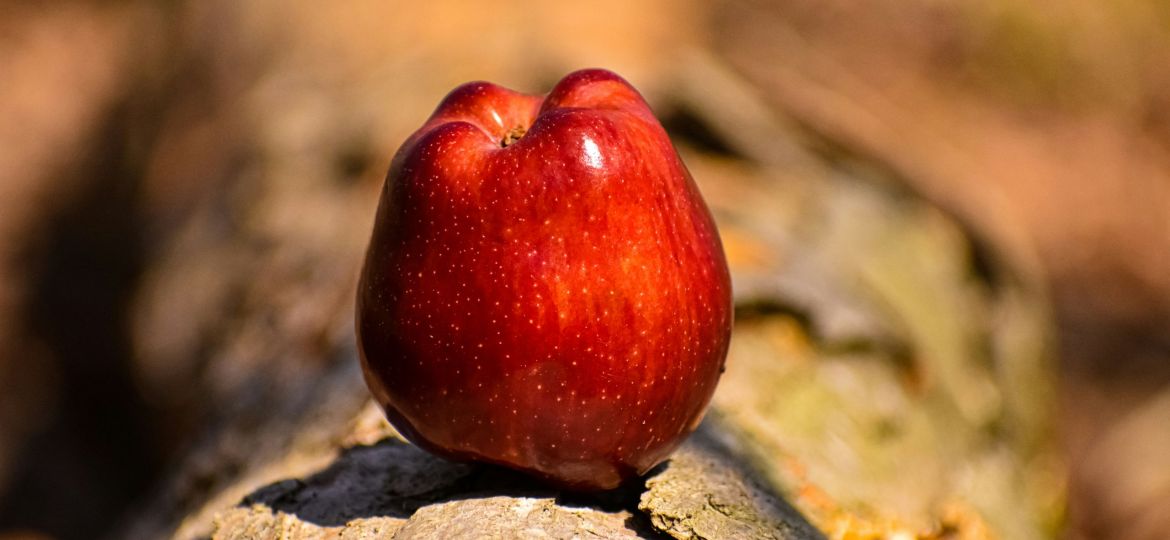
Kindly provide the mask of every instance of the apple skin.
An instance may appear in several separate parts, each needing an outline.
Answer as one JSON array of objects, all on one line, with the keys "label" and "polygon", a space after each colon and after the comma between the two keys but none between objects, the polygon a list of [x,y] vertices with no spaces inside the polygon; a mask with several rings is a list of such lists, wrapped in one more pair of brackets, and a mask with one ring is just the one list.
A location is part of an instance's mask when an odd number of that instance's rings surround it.
[{"label": "apple skin", "polygon": [[666,458],[699,423],[724,368],[733,317],[729,271],[714,221],[667,135],[639,93],[621,77],[602,69],[577,70],[560,81],[547,97],[522,94],[482,81],[455,88],[392,159],[357,294],[358,344],[366,382],[393,425],[410,441],[431,452],[450,459],[494,463],[529,473],[571,490],[606,490],[645,473]]}]

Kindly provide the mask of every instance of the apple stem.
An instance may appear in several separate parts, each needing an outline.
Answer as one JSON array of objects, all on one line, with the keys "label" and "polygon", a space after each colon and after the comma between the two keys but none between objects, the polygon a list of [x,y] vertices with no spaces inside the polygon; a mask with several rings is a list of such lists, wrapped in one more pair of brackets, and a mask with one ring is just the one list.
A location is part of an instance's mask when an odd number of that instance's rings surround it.
[{"label": "apple stem", "polygon": [[501,147],[506,147],[514,143],[518,140],[523,137],[527,130],[522,126],[516,126],[507,132],[501,142]]}]

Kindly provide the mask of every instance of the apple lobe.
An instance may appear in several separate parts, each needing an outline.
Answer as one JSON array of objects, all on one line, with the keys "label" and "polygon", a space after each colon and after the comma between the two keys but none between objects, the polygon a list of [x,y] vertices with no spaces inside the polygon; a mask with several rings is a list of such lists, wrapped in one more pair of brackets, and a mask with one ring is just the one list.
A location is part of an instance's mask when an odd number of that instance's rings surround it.
[{"label": "apple lobe", "polygon": [[394,157],[382,196],[356,300],[358,342],[367,384],[395,427],[417,445],[445,457],[505,465],[572,489],[607,489],[644,473],[667,457],[697,425],[718,381],[726,354],[732,319],[730,279],[722,248],[709,211],[667,136],[639,94],[619,76],[605,70],[582,70],[564,77],[546,97],[526,95],[480,81],[455,88]]}]

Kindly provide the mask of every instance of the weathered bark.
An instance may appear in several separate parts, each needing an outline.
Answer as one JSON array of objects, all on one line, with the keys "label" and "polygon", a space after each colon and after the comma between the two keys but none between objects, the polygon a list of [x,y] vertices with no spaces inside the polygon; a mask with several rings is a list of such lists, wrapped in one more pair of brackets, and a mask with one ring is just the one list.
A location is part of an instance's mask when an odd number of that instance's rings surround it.
[{"label": "weathered bark", "polygon": [[644,489],[640,484],[597,496],[558,493],[517,474],[488,467],[449,463],[394,438],[348,448],[325,469],[304,479],[286,479],[263,487],[246,496],[239,505],[215,514],[213,538],[340,538],[387,537],[416,539],[477,538],[656,538],[665,533],[675,538],[733,539],[742,538],[813,539],[821,537],[794,509],[753,482],[736,464],[736,458],[713,437],[714,427],[703,428],[671,460],[648,478]]}]

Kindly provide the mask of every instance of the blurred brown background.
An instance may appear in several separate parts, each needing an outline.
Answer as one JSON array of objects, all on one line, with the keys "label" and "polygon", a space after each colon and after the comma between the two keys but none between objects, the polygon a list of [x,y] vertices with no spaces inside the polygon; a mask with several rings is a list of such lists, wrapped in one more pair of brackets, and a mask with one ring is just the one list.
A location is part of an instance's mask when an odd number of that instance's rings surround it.
[{"label": "blurred brown background", "polygon": [[[565,72],[584,66],[608,67],[628,78],[701,154],[727,151],[706,138],[732,140],[759,162],[785,165],[791,141],[753,138],[754,105],[813,141],[883,164],[911,191],[958,219],[1013,265],[1045,282],[1058,330],[1060,440],[1070,468],[1066,538],[1159,538],[1170,524],[1170,392],[1170,4],[1161,1],[883,0],[861,3],[842,0],[593,2],[586,6],[498,1],[487,8],[459,2],[27,1],[0,2],[0,529],[75,539],[110,533],[139,510],[180,454],[216,416],[230,415],[241,386],[260,376],[278,392],[315,364],[313,352],[351,329],[330,322],[345,314],[383,173],[396,146],[424,119],[446,90],[478,78],[529,91],[545,90]],[[298,342],[257,355],[235,322],[259,312]],[[670,111],[686,108],[745,120],[743,129],[710,135]]]}]

